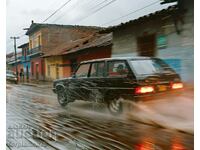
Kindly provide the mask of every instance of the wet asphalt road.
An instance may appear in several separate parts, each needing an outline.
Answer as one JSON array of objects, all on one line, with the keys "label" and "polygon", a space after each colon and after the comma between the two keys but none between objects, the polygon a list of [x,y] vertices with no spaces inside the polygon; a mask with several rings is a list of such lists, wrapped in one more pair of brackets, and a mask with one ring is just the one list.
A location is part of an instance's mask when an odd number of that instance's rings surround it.
[{"label": "wet asphalt road", "polygon": [[193,150],[193,146],[194,138],[192,134],[184,133],[173,130],[167,129],[146,124],[128,119],[124,116],[114,116],[110,115],[106,107],[103,105],[87,102],[77,101],[64,108],[60,107],[57,101],[56,96],[51,90],[50,88],[45,88],[19,85],[7,84],[7,108],[6,112],[7,122],[7,147],[14,150],[41,150],[103,150],[177,150]]}]

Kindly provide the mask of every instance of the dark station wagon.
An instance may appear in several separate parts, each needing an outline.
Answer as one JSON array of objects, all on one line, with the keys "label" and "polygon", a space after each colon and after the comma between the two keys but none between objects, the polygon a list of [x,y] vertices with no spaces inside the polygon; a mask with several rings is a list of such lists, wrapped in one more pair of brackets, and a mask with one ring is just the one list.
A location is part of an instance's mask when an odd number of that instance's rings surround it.
[{"label": "dark station wagon", "polygon": [[73,102],[77,100],[93,101],[107,104],[108,107],[111,113],[118,114],[122,112],[123,106],[123,101],[126,100],[135,102],[143,100],[147,100],[154,99],[163,93],[170,94],[181,90],[183,87],[180,76],[169,66],[161,59],[157,58],[147,57],[133,57],[131,58],[111,58],[99,59],[81,62],[74,74],[73,73],[72,77],[60,79],[53,82],[53,90],[57,95],[58,101],[61,106],[66,106],[69,102]]}]

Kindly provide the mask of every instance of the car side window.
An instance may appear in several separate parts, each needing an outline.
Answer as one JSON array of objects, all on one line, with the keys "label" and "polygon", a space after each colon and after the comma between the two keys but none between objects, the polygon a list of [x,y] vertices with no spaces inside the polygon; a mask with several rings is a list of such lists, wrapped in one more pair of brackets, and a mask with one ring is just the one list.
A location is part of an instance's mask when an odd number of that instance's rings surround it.
[{"label": "car side window", "polygon": [[88,76],[89,68],[90,68],[90,64],[89,63],[87,64],[81,64],[76,72],[76,77],[79,78],[83,78]]},{"label": "car side window", "polygon": [[97,63],[93,63],[91,68],[90,77],[103,77],[104,76],[105,68],[105,63],[103,62],[95,62]]},{"label": "car side window", "polygon": [[122,60],[118,61],[112,61],[108,62],[108,76],[111,77],[127,77],[129,73],[129,71],[126,63],[124,62],[126,61],[121,61]]}]

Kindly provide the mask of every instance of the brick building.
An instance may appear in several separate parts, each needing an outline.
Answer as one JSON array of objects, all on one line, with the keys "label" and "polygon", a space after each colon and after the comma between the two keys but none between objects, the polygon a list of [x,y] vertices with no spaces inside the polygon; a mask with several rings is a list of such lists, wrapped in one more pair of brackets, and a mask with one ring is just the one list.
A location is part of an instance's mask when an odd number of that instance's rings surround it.
[{"label": "brick building", "polygon": [[66,25],[46,24],[41,24],[32,22],[31,26],[30,27],[25,34],[29,36],[29,52],[28,56],[30,57],[30,63],[31,65],[30,74],[31,79],[38,80],[45,80],[46,78],[46,74],[47,70],[45,70],[49,67],[46,68],[47,65],[45,63],[54,61],[55,59],[57,62],[57,58],[43,57],[45,55],[53,51],[55,51],[55,48],[64,43],[82,38],[99,31],[101,29],[97,27],[81,26]]}]

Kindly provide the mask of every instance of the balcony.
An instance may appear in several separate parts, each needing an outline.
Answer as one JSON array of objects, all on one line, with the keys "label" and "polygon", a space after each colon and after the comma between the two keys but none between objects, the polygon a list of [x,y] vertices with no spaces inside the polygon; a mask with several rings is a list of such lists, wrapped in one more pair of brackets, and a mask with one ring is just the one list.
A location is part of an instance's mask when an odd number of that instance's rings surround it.
[{"label": "balcony", "polygon": [[39,46],[32,49],[29,49],[27,52],[27,56],[29,56],[29,57],[42,54],[42,50],[41,52],[42,48],[42,46]]},{"label": "balcony", "polygon": [[30,61],[30,56],[29,55],[27,56],[21,56],[21,62],[25,62]]}]

